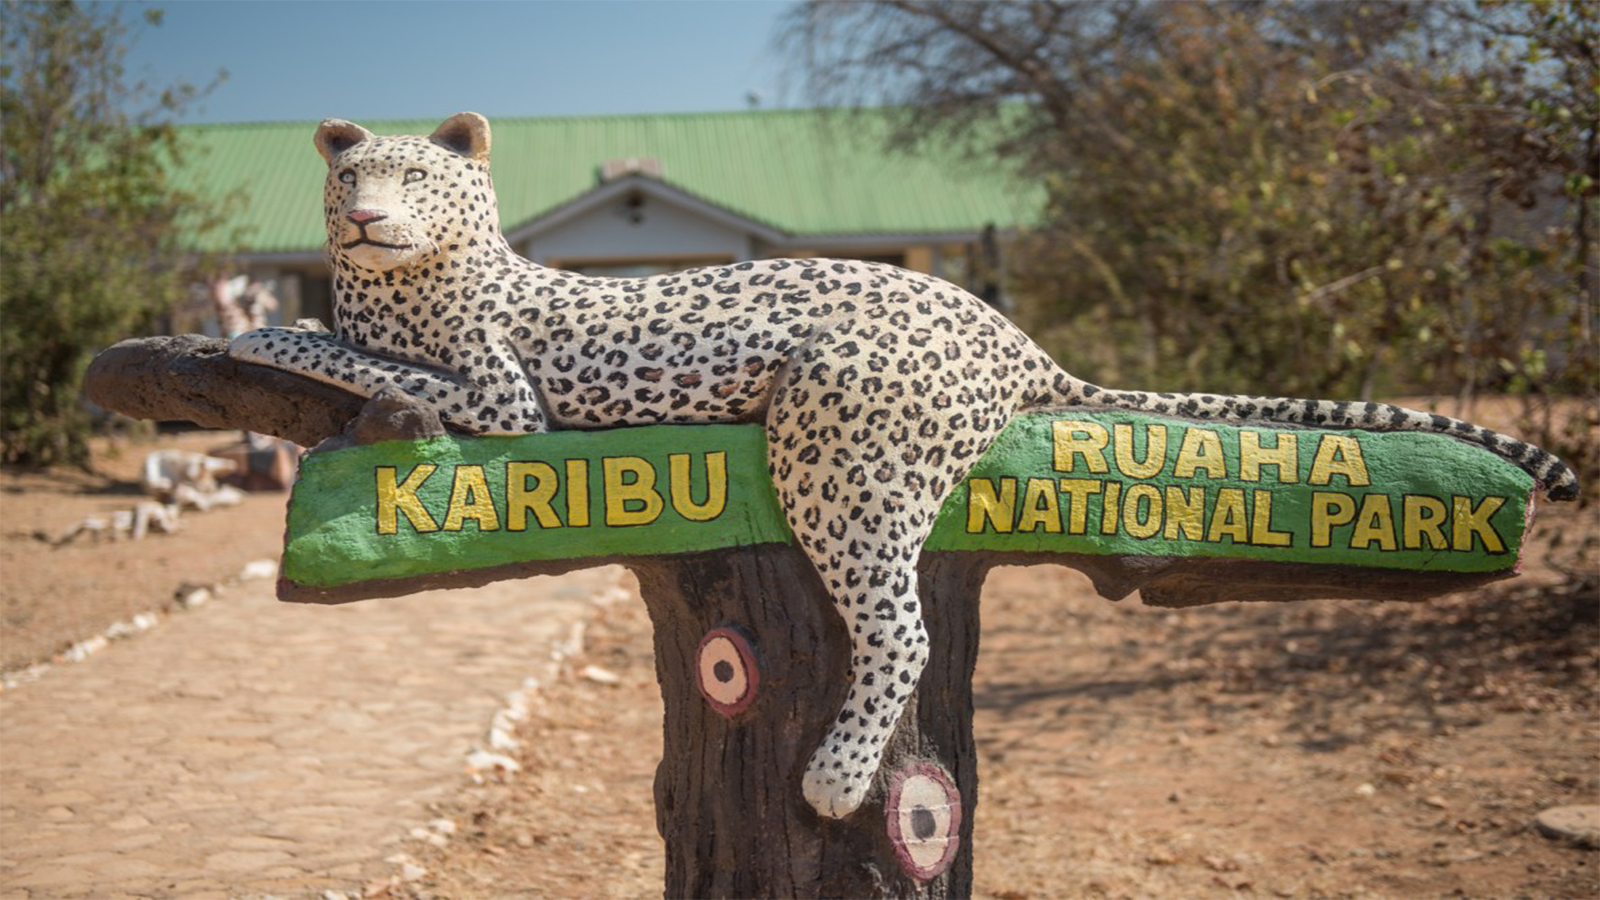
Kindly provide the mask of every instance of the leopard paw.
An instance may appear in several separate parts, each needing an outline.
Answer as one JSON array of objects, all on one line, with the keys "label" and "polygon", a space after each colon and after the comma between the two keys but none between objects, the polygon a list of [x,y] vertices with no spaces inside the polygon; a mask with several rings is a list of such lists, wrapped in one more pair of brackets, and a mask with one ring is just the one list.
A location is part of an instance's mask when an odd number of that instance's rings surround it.
[{"label": "leopard paw", "polygon": [[833,755],[824,749],[820,749],[813,756],[803,777],[802,790],[804,798],[821,816],[836,819],[845,818],[855,811],[864,800],[871,781],[871,772],[860,772],[847,762],[837,768]]}]

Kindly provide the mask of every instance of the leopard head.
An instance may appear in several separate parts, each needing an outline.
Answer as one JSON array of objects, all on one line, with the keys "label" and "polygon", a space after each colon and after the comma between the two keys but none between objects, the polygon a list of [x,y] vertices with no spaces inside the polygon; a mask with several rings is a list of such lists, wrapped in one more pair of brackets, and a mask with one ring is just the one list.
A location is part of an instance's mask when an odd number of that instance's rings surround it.
[{"label": "leopard head", "polygon": [[369,273],[382,273],[435,264],[444,258],[493,245],[499,237],[498,211],[489,171],[490,127],[485,117],[466,111],[448,118],[429,136],[377,136],[359,125],[340,119],[324,120],[316,131],[315,145],[329,166],[325,190],[325,210],[329,250],[336,264],[344,263]]}]

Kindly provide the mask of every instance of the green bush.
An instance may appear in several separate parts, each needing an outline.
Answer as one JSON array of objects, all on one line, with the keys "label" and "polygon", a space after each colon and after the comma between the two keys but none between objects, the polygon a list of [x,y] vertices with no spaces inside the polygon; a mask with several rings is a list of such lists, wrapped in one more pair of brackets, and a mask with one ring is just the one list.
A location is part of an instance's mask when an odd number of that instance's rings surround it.
[{"label": "green bush", "polygon": [[147,329],[183,295],[199,261],[186,251],[194,236],[216,225],[216,212],[199,199],[173,188],[168,175],[182,160],[182,147],[170,117],[199,92],[184,86],[161,92],[144,112],[131,109],[147,99],[142,89],[125,85],[122,64],[129,27],[116,14],[67,2],[6,3],[0,13],[0,115],[4,122],[0,172],[0,460],[21,464],[86,463],[90,421],[80,394],[83,372],[94,353],[111,343]]}]

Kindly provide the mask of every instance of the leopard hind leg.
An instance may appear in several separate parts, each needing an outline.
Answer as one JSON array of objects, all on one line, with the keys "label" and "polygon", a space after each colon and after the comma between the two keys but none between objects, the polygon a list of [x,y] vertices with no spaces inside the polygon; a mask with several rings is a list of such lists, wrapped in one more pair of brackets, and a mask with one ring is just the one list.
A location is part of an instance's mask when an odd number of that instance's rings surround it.
[{"label": "leopard hind leg", "polygon": [[[945,499],[1005,423],[1003,415],[984,413],[985,401],[964,408],[956,423],[953,403],[940,415],[925,406],[870,399],[871,393],[833,390],[824,383],[838,376],[838,367],[806,366],[802,359],[775,397],[768,415],[769,463],[779,498],[801,547],[813,563],[849,633],[851,644],[850,685],[843,706],[807,765],[802,782],[803,797],[822,815],[840,819],[857,809],[869,793],[885,749],[918,682],[930,650],[923,620],[917,571],[921,548]],[[943,440],[918,440],[919,423],[929,416]],[[986,402],[993,404],[998,391],[990,391]]]}]

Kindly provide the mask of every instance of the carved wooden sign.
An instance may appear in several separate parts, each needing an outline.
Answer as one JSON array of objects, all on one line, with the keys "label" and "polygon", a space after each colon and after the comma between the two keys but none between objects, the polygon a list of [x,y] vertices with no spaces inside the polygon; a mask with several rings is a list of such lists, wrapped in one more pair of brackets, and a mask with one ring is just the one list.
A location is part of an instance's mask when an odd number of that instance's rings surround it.
[{"label": "carved wooden sign", "polygon": [[[1369,568],[1435,573],[1508,573],[1514,570],[1532,503],[1533,479],[1523,471],[1488,452],[1441,435],[1250,427],[1162,418],[1119,411],[1083,409],[1030,414],[1014,420],[944,505],[925,549],[1001,553],[1144,557],[1253,560]],[[507,437],[441,437],[346,447],[307,456],[290,504],[280,593],[284,599],[329,602],[438,584],[442,576],[477,570],[514,575],[529,560],[613,559],[698,552],[792,540],[768,476],[764,429],[753,425],[667,426]]]}]

